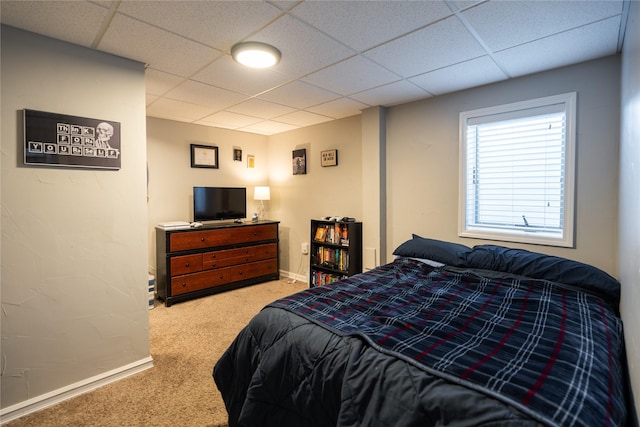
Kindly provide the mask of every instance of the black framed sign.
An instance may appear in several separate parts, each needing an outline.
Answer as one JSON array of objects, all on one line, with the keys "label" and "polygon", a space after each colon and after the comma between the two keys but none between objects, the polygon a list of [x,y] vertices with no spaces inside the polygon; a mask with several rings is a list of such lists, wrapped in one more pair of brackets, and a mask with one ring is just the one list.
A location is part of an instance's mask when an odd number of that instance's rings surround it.
[{"label": "black framed sign", "polygon": [[329,150],[321,151],[321,166],[324,167],[333,166],[337,166],[338,164],[338,150],[334,149],[335,150]]},{"label": "black framed sign", "polygon": [[110,169],[120,170],[121,159],[120,122],[59,114],[25,109],[23,114],[24,136],[24,165]]},{"label": "black framed sign", "polygon": [[195,144],[191,144],[191,167],[193,168],[197,167],[202,168],[218,168],[218,147],[214,146],[201,145]]}]

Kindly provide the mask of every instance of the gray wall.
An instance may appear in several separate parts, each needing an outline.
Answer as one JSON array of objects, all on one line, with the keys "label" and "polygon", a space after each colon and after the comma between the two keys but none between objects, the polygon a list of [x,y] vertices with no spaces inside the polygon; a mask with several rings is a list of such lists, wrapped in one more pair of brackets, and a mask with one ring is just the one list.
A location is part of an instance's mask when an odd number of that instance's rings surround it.
[{"label": "gray wall", "polygon": [[[148,327],[146,169],[144,68],[142,64],[2,26],[1,32],[1,105],[2,109],[1,150],[1,256],[2,354],[1,407],[17,410],[38,400],[44,395],[83,386],[92,381],[118,375],[128,369],[150,367]],[[121,122],[122,165],[118,171],[26,167],[21,164],[23,139],[21,112],[24,108]]]},{"label": "gray wall", "polygon": [[620,173],[620,205],[619,228],[620,232],[619,267],[620,279],[622,283],[622,301],[621,308],[625,331],[625,336],[633,386],[635,393],[635,406],[640,410],[640,312],[638,308],[640,304],[640,160],[640,3],[631,2],[623,53],[622,70],[622,95]]},{"label": "gray wall", "polygon": [[576,228],[575,249],[571,249],[507,243],[506,245],[570,258],[594,265],[615,276],[617,272],[618,158],[620,97],[619,92],[620,56],[612,56],[607,58],[411,103],[389,109],[387,125],[387,204],[389,253],[414,233],[429,237],[460,242],[470,246],[489,242],[457,237],[458,219],[458,194],[459,112],[575,91],[577,95]]}]

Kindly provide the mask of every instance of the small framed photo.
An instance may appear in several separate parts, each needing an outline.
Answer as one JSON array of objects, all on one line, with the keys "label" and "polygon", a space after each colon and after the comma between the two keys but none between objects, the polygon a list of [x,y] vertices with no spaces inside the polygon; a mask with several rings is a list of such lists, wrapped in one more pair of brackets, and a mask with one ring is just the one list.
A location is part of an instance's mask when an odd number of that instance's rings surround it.
[{"label": "small framed photo", "polygon": [[321,166],[323,167],[336,166],[338,165],[338,151],[334,149],[335,150],[331,150],[321,151]]},{"label": "small framed photo", "polygon": [[253,155],[247,155],[247,168],[255,168],[255,156]]},{"label": "small framed photo", "polygon": [[233,153],[233,157],[234,161],[242,161],[242,149],[234,148]]},{"label": "small framed photo", "polygon": [[293,171],[293,175],[301,175],[306,174],[306,149],[299,149],[293,151],[293,157],[292,161]]},{"label": "small framed photo", "polygon": [[218,168],[218,147],[214,146],[199,145],[195,144],[191,144],[191,168]]}]

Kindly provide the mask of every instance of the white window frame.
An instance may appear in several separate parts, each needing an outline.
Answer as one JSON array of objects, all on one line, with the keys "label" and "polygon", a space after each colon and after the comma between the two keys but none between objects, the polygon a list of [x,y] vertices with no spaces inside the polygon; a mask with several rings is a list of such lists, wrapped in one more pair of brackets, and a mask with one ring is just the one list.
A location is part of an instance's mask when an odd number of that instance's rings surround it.
[{"label": "white window frame", "polygon": [[[459,160],[460,169],[458,223],[458,235],[463,237],[564,247],[574,247],[575,156],[576,125],[576,92],[569,93],[463,112],[459,115],[459,139],[460,143]],[[550,108],[556,110],[564,108],[565,120],[564,173],[563,179],[564,185],[561,231],[557,233],[535,232],[522,227],[502,228],[468,223],[467,190],[467,124],[472,123],[487,123],[503,120],[510,118],[529,117],[537,115],[534,111],[543,111]]]}]

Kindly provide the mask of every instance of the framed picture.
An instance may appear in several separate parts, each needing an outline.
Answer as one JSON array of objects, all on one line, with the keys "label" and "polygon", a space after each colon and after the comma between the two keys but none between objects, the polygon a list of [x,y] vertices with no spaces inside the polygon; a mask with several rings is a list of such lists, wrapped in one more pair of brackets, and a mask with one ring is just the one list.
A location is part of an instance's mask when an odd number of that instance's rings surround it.
[{"label": "framed picture", "polygon": [[338,151],[334,149],[335,150],[330,150],[322,151],[321,154],[321,166],[324,167],[333,166],[337,166],[338,164]]},{"label": "framed picture", "polygon": [[293,170],[293,175],[306,174],[306,149],[299,149],[293,151],[293,158],[292,162]]},{"label": "framed picture", "polygon": [[24,165],[108,169],[119,170],[121,165],[121,155],[120,122],[75,116],[25,109],[23,113],[24,127]]},{"label": "framed picture", "polygon": [[234,148],[233,153],[233,157],[234,161],[242,161],[242,150],[237,148]]},{"label": "framed picture", "polygon": [[218,168],[218,147],[213,146],[199,145],[195,144],[191,144],[191,168]]},{"label": "framed picture", "polygon": [[253,155],[247,155],[247,168],[255,168],[255,156]]}]

